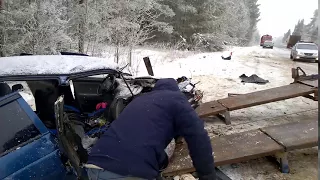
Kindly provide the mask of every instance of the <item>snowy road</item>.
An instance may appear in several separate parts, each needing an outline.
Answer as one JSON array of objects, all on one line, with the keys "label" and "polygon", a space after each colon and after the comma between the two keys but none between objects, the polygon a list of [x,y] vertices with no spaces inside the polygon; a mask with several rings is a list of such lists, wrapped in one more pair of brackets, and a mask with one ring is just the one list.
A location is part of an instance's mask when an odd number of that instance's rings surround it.
[{"label": "snowy road", "polygon": [[[204,66],[208,66],[213,69],[211,73],[207,73],[193,77],[194,81],[200,81],[199,88],[205,91],[204,97],[204,101],[208,101],[226,97],[228,93],[244,93],[286,85],[292,82],[291,73],[291,68],[301,67],[308,74],[318,74],[318,64],[314,63],[298,62],[294,62],[289,59],[289,50],[285,49],[263,49],[259,47],[250,47],[248,48],[237,48],[233,49],[234,56],[231,61],[223,61],[219,59],[215,62]],[[318,103],[305,98],[300,97],[287,100],[254,107],[231,112],[232,124],[228,126],[216,119],[214,119],[206,123],[206,128],[211,136],[223,135],[236,133],[284,123],[296,122],[307,119],[318,119]],[[317,148],[305,149],[307,150],[294,151],[289,154],[289,161],[291,170],[291,174],[282,174],[274,164],[264,158],[250,161],[246,163],[242,163],[221,167],[221,170],[227,174],[233,180],[261,180],[266,179],[270,180],[293,179],[317,179],[317,157],[318,155]],[[250,75],[254,73],[261,77],[270,81],[267,85],[246,84],[242,84],[238,77],[243,73]]]}]

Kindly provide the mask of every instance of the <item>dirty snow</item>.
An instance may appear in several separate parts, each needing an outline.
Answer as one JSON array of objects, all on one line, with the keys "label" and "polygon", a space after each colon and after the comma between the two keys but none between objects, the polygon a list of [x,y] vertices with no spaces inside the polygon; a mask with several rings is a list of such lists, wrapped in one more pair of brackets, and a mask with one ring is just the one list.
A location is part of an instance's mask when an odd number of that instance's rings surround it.
[{"label": "dirty snow", "polygon": [[[223,52],[207,53],[200,53],[184,51],[160,51],[152,49],[138,49],[133,52],[132,70],[134,75],[143,76],[148,76],[142,57],[149,56],[154,69],[155,76],[160,77],[172,77],[176,78],[182,76],[192,77],[193,82],[201,81],[196,87],[204,91],[204,102],[227,97],[227,93],[246,93],[280,86],[289,84],[293,82],[291,75],[291,68],[301,67],[309,74],[318,74],[318,64],[305,62],[294,62],[289,59],[290,50],[277,48],[271,49],[265,49],[258,46],[254,47],[239,47],[231,48],[232,54],[232,60],[221,60]],[[232,125],[226,125],[217,118],[207,118],[205,127],[211,137],[237,133],[269,126],[318,118],[318,103],[306,98],[299,97],[292,99],[253,107],[230,112]],[[221,170],[234,180],[285,180],[289,179],[298,180],[303,179],[314,180],[318,179],[317,173],[318,167],[318,152],[316,147],[302,150],[289,152],[289,161],[291,172],[288,174],[282,174],[276,165],[269,161],[265,158],[261,158],[242,163],[234,164],[220,167]],[[262,78],[270,81],[270,83],[263,85],[241,83],[239,76],[244,73],[248,75],[255,74]],[[21,93],[26,100],[34,106],[33,101],[33,97],[26,90]],[[85,60],[77,62],[80,67]],[[70,71],[71,67],[62,69],[65,71]],[[120,66],[126,63],[122,61]]]},{"label": "dirty snow", "polygon": [[98,58],[94,57],[80,56],[74,56],[52,55],[38,55],[36,56],[22,56],[4,57],[0,58],[0,68],[1,66],[0,76],[11,75],[21,75],[44,74],[67,74],[98,69],[117,69],[118,65],[114,61],[112,57]]}]

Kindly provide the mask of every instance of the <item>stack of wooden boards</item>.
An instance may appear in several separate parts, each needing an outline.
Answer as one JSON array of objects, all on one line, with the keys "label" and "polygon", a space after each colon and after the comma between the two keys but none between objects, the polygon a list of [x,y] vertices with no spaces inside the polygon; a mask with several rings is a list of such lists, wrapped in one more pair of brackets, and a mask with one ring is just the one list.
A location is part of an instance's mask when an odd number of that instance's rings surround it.
[{"label": "stack of wooden boards", "polygon": [[318,80],[307,81],[299,81],[296,83],[292,83],[292,84],[275,88],[244,94],[239,95],[201,104],[196,110],[200,118],[202,118],[214,115],[220,115],[224,116],[226,124],[231,124],[230,116],[229,112],[232,111],[259,105],[293,98],[301,96],[307,97],[314,93],[314,100],[317,100],[318,88]]},{"label": "stack of wooden boards", "polygon": [[[219,166],[234,163],[242,162],[261,157],[276,155],[280,160],[280,165],[281,171],[285,173],[289,172],[289,168],[287,156],[287,152],[293,150],[318,146],[318,120],[303,120],[305,121],[274,126],[259,129],[230,135],[218,137],[211,139],[211,143],[214,151],[215,166]],[[195,171],[189,153],[186,142],[181,145],[177,146],[175,152],[167,169],[163,172],[163,176],[171,176],[193,172]]]}]

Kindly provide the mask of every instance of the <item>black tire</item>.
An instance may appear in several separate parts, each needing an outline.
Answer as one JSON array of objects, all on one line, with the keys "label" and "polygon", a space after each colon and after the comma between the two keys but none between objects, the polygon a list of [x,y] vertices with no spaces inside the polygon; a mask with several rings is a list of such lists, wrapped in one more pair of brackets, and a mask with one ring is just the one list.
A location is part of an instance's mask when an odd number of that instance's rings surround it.
[{"label": "black tire", "polygon": [[273,49],[273,47],[270,48]]}]

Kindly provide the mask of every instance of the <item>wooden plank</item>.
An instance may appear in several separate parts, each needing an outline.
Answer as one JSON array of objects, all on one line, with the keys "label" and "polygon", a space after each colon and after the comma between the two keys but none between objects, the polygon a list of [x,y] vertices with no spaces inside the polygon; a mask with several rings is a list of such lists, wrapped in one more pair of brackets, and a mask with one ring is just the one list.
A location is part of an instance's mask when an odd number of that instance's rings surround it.
[{"label": "wooden plank", "polygon": [[312,87],[298,83],[293,83],[295,84],[292,84],[275,88],[259,91],[246,94],[234,96],[235,97],[230,97],[219,100],[217,101],[220,103],[224,106],[228,108],[229,111],[245,108],[277,101],[279,101],[287,99],[296,97],[303,96],[313,93],[315,91]]},{"label": "wooden plank", "polygon": [[153,70],[149,57],[144,57],[143,59],[148,73],[150,76],[154,76]]},{"label": "wooden plank", "polygon": [[318,79],[314,80],[308,80],[298,81],[299,83],[307,85],[313,87],[318,88]]},{"label": "wooden plank", "polygon": [[[284,151],[284,148],[261,131],[259,130],[254,130],[241,133],[213,138],[212,137],[211,142],[214,152],[215,166],[218,166],[245,161],[256,158],[275,154],[276,152],[280,152]],[[195,170],[192,163],[186,143],[177,146],[168,168],[163,172],[163,176],[170,176],[174,175],[187,173],[194,172]]]},{"label": "wooden plank", "polygon": [[196,111],[200,118],[207,117],[212,115],[216,115],[223,112],[228,111],[226,110],[228,109],[223,106],[217,101],[210,101],[212,102],[203,103],[199,105],[196,109]]},{"label": "wooden plank", "polygon": [[287,151],[298,149],[313,147],[318,145],[318,121],[316,120],[309,120],[295,123],[291,123],[280,125],[263,128],[261,130],[264,132],[280,144],[284,146]]}]

